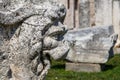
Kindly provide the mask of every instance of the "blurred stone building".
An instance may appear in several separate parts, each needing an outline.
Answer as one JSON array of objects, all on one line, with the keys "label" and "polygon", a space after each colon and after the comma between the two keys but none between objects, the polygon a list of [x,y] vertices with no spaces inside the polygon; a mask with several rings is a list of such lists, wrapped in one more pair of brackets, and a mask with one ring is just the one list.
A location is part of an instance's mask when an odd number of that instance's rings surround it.
[{"label": "blurred stone building", "polygon": [[94,7],[95,9],[94,5],[95,7],[94,0],[58,0],[65,5],[67,10],[67,14],[64,22],[70,29],[73,28],[82,28],[95,25],[95,18],[94,20],[95,16],[94,18],[95,12],[95,11]]},{"label": "blurred stone building", "polygon": [[65,24],[67,25],[69,29],[73,29],[89,27],[97,26],[106,25],[113,25],[114,27],[115,33],[119,34],[117,45],[119,48],[120,46],[120,19],[120,0],[58,0],[66,6],[67,12],[67,13],[64,23]]}]

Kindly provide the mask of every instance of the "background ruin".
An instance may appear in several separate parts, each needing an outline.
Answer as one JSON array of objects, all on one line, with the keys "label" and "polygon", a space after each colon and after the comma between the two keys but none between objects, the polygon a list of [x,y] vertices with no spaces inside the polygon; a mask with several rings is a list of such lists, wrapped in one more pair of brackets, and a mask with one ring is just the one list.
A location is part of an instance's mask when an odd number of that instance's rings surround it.
[{"label": "background ruin", "polygon": [[[64,22],[68,27],[69,29],[78,28],[83,28],[87,27],[100,26],[113,25],[114,27],[115,33],[120,34],[120,1],[118,0],[58,0],[65,5],[67,9],[67,13],[66,18]],[[116,46],[116,47],[120,47],[120,35],[118,35],[118,40]]]}]

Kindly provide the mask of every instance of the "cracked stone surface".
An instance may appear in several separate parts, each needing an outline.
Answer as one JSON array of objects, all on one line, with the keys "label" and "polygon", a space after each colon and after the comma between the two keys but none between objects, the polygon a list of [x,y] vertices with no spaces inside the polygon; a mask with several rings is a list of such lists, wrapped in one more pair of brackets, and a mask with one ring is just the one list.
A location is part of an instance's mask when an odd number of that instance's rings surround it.
[{"label": "cracked stone surface", "polygon": [[55,59],[59,59],[65,56],[69,49],[69,47],[66,42],[62,40],[62,37],[65,33],[67,31],[65,27],[62,23],[66,13],[66,11],[63,5],[56,3],[56,0],[1,0],[0,3],[0,80],[43,80],[48,72],[48,70],[50,67],[50,56]]},{"label": "cracked stone surface", "polygon": [[109,59],[111,57],[114,55],[113,50],[113,48],[116,42],[118,35],[114,33],[114,31],[113,26],[101,26],[103,27],[98,26],[100,27],[96,27],[90,28],[92,27],[82,29],[72,30],[70,31],[64,36],[65,40],[69,42],[70,44],[70,51],[69,51],[67,56],[66,59],[72,62],[85,63],[95,63],[97,64],[106,63]]}]

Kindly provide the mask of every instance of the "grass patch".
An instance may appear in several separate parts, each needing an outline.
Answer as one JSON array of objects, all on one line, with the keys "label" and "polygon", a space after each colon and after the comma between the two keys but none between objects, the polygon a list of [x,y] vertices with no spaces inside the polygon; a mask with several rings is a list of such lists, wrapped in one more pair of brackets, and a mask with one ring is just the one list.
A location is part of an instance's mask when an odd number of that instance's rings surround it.
[{"label": "grass patch", "polygon": [[118,54],[116,55],[112,58],[106,63],[106,69],[104,71],[95,73],[78,72],[69,71],[65,71],[65,61],[52,61],[52,65],[50,70],[49,71],[48,76],[47,74],[46,80],[120,80],[120,75],[119,77],[120,73],[120,55]]}]

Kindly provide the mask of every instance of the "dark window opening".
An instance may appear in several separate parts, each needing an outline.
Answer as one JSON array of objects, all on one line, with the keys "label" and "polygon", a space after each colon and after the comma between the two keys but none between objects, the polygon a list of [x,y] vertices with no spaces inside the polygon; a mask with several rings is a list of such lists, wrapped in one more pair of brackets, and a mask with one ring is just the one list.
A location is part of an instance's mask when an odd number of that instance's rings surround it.
[{"label": "dark window opening", "polygon": [[78,8],[78,0],[75,0],[74,2],[74,6],[76,7],[74,7],[76,11]]},{"label": "dark window opening", "polygon": [[67,7],[69,10],[70,6],[70,0],[68,0],[67,3]]}]

